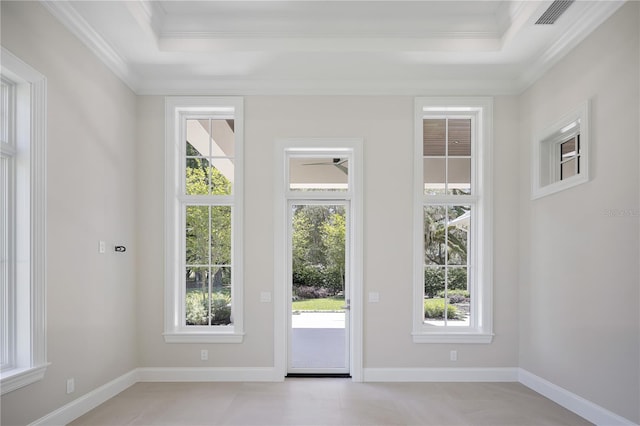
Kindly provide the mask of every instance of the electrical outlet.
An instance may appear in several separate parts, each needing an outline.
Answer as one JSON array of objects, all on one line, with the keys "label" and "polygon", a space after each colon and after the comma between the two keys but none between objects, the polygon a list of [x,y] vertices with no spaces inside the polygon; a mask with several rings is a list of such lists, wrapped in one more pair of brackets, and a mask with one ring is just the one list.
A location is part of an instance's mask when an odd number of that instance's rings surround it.
[{"label": "electrical outlet", "polygon": [[457,361],[457,351],[455,350],[451,350],[450,353],[450,361]]},{"label": "electrical outlet", "polygon": [[207,361],[208,359],[208,350],[204,349],[202,350],[201,351],[201,360],[203,361]]},{"label": "electrical outlet", "polygon": [[69,394],[73,393],[75,390],[75,382],[74,378],[68,378],[66,382],[66,393]]}]

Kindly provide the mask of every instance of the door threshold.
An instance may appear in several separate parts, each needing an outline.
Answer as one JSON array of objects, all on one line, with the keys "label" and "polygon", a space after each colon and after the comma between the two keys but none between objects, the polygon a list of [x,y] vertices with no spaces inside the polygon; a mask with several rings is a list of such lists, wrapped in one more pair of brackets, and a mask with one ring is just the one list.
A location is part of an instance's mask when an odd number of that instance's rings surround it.
[{"label": "door threshold", "polygon": [[352,376],[348,373],[288,373],[285,378],[351,378]]}]

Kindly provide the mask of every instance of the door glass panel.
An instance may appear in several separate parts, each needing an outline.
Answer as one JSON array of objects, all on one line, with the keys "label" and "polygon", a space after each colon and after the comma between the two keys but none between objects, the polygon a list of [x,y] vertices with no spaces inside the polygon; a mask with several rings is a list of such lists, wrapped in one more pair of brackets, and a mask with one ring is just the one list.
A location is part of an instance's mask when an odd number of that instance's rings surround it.
[{"label": "door glass panel", "polygon": [[322,371],[348,368],[347,344],[348,340],[346,322],[347,322],[348,288],[346,277],[347,217],[345,205],[294,204],[291,208],[292,230],[291,240],[292,244],[292,299],[290,353],[290,372],[304,370]]}]

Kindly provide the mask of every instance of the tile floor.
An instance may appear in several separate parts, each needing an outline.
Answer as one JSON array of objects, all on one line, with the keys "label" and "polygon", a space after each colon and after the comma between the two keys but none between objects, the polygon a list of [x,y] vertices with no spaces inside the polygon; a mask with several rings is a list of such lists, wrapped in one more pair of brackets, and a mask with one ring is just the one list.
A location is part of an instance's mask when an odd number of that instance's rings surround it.
[{"label": "tile floor", "polygon": [[71,423],[71,425],[346,425],[501,425],[507,426],[526,425],[589,425],[587,421],[518,383],[355,383],[348,379],[324,378],[315,379],[291,378],[283,382],[255,383],[138,383]]}]

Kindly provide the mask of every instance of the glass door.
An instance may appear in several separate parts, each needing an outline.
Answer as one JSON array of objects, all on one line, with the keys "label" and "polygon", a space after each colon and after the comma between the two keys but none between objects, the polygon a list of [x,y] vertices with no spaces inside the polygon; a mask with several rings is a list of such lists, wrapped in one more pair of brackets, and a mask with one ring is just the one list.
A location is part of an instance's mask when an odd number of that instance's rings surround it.
[{"label": "glass door", "polygon": [[349,304],[349,202],[345,200],[320,201],[316,200],[291,200],[289,204],[290,277],[289,296],[290,304],[288,350],[288,374],[348,374],[350,362],[349,357]]}]

